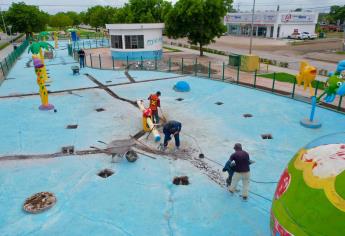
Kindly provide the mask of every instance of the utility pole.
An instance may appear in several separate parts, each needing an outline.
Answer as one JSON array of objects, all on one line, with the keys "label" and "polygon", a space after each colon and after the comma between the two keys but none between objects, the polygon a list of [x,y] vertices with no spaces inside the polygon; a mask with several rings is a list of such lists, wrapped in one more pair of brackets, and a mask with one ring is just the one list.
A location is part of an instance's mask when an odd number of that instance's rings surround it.
[{"label": "utility pole", "polygon": [[12,25],[8,25],[8,27],[10,31],[10,39],[11,45],[13,43],[12,40],[13,39],[12,36],[11,28],[12,30]]},{"label": "utility pole", "polygon": [[238,3],[237,6],[237,12],[240,12],[240,3]]},{"label": "utility pole", "polygon": [[2,9],[1,11],[1,6],[0,8],[0,12],[3,24],[5,32],[7,35],[7,30],[4,19]]},{"label": "utility pole", "polygon": [[254,18],[255,4],[255,0],[253,0],[252,15],[251,28],[250,43],[249,53],[251,56],[252,50],[252,44],[253,36],[254,22]]}]

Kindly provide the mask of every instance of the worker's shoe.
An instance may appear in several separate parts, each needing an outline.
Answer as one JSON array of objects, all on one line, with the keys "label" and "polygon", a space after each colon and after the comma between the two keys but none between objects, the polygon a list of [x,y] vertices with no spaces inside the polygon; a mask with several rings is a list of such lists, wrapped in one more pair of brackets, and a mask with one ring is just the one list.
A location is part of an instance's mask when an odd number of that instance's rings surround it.
[{"label": "worker's shoe", "polygon": [[242,196],[242,199],[245,201],[249,200],[248,199],[248,197],[246,196]]},{"label": "worker's shoe", "polygon": [[164,144],[160,143],[158,147],[159,150],[162,151],[166,151],[167,147],[168,146],[164,146]]}]

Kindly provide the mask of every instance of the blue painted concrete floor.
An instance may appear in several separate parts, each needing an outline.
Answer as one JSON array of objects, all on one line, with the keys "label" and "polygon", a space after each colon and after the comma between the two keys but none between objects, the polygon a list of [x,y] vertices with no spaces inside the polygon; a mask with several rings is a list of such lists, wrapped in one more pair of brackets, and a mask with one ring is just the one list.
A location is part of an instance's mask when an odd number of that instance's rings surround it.
[{"label": "blue painted concrete floor", "polygon": [[[299,123],[300,118],[308,116],[310,105],[279,96],[234,85],[195,77],[174,75],[170,73],[144,71],[129,72],[138,83],[130,83],[123,71],[100,70],[88,68],[81,69],[81,75],[73,76],[70,67],[77,64],[67,54],[66,41],[61,41],[55,59],[46,60],[51,82],[48,88],[51,92],[49,102],[55,105],[57,112],[37,110],[40,103],[34,70],[30,61],[31,55],[24,54],[14,67],[0,88],[0,235],[199,235],[270,235],[269,223],[271,200],[280,174],[298,149],[315,138],[338,131],[345,122],[345,116],[325,109],[317,109],[316,116],[323,124],[322,128],[317,130],[303,128]],[[187,151],[177,156],[170,149],[167,155],[152,154],[156,160],[141,154],[136,162],[130,163],[123,159],[114,163],[109,155],[101,153],[36,159],[10,160],[22,155],[58,154],[63,146],[73,145],[76,151],[91,150],[90,146],[105,147],[100,141],[109,142],[128,138],[142,129],[140,111],[129,103],[115,98],[88,77],[86,72],[117,95],[128,100],[144,99],[147,106],[147,95],[161,90],[162,111],[167,118],[181,121],[183,125],[181,135],[182,151]],[[247,202],[242,201],[238,194],[231,196],[224,186],[225,174],[220,171],[232,152],[233,144],[241,143],[256,163],[251,166],[250,196]],[[52,208],[39,214],[29,214],[23,211],[23,203],[27,197],[42,191],[51,191],[57,196],[57,204]],[[187,93],[178,93],[171,88],[179,80],[188,81],[192,90]],[[172,183],[173,177],[187,175],[191,184],[186,186],[177,186]],[[106,179],[99,177],[96,173],[105,168],[111,168],[115,173]],[[145,135],[139,140],[154,150],[159,145]],[[272,134],[273,140],[262,140],[261,134]],[[77,129],[65,129],[70,124],[78,124]],[[205,153],[206,159],[198,160],[198,153]],[[250,113],[254,117],[244,118],[244,113]],[[96,112],[97,108],[103,108],[104,112]],[[201,167],[207,164],[208,170]]]}]

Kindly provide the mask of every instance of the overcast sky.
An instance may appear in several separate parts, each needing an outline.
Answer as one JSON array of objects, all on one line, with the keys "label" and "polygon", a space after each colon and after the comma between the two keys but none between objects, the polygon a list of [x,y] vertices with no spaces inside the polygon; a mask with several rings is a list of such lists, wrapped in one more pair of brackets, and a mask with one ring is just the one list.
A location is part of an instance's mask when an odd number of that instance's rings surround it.
[{"label": "overcast sky", "polygon": [[[121,6],[128,1],[124,0],[54,0],[20,0],[28,4],[39,5],[41,9],[50,13],[55,13],[61,11],[81,11],[85,10],[89,7],[96,5],[102,5]],[[305,9],[318,11],[323,12],[328,10],[330,5],[345,5],[345,0],[256,0],[256,9],[261,11],[266,10],[276,10],[279,4],[281,10],[287,10],[291,9],[300,8],[300,7]],[[252,6],[253,0],[234,0],[234,8],[243,11],[247,11],[251,10]],[[18,1],[12,1],[0,0],[1,8],[6,10],[12,2],[20,2]],[[176,0],[171,0],[171,2],[176,2]]]}]

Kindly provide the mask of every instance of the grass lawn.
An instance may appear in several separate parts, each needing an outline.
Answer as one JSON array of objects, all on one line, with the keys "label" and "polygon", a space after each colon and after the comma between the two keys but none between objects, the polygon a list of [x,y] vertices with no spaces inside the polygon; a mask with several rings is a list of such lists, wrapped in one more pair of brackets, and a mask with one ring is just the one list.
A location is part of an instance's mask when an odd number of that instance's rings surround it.
[{"label": "grass lawn", "polygon": [[325,35],[326,33],[326,38],[343,38],[344,36],[344,32],[326,32]]},{"label": "grass lawn", "polygon": [[170,52],[181,52],[181,50],[177,49],[164,46],[162,47]]},{"label": "grass lawn", "polygon": [[336,52],[336,54],[338,54],[345,55],[345,51],[340,51]]},{"label": "grass lawn", "polygon": [[[296,76],[291,74],[282,72],[277,72],[279,73],[275,73],[275,79],[278,81],[290,83],[294,83],[295,79]],[[258,76],[266,78],[273,79],[274,77],[274,73],[269,73],[267,74],[259,74]],[[320,89],[324,89],[324,83],[320,82],[318,88]],[[318,81],[313,81],[312,83],[312,87],[315,88],[316,88],[317,82]]]}]

